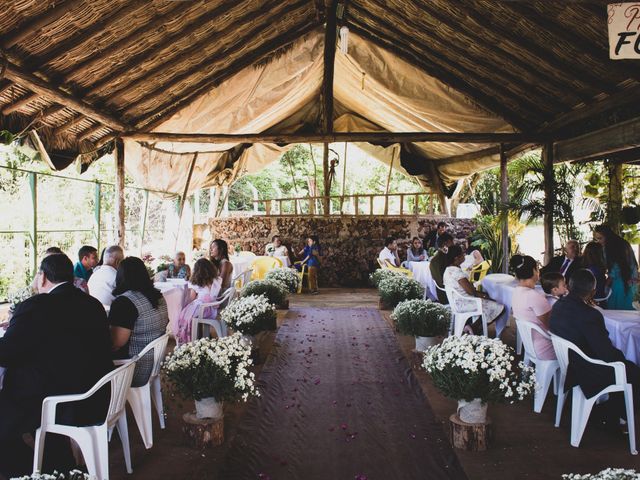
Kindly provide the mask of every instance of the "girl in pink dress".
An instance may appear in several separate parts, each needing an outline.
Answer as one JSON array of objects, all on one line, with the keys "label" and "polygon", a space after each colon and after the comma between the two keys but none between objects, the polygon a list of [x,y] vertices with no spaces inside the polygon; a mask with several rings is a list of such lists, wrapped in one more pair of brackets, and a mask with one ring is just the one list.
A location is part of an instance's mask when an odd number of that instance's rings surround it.
[{"label": "girl in pink dress", "polygon": [[[177,343],[180,344],[186,343],[191,341],[191,325],[193,317],[198,313],[200,305],[216,301],[221,290],[222,280],[215,265],[209,260],[205,258],[201,258],[195,263],[188,287],[189,285],[190,302],[184,307],[179,316],[178,323]],[[213,307],[207,307],[203,314],[204,318],[214,319],[217,314],[217,308]]]}]

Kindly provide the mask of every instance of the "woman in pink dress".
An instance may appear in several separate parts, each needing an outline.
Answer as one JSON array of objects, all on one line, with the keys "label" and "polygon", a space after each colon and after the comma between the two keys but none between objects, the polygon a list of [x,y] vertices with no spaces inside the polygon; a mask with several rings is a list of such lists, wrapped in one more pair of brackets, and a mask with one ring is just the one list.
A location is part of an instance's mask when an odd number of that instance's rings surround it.
[{"label": "woman in pink dress", "polygon": [[[191,325],[193,317],[198,313],[200,306],[204,303],[215,302],[221,290],[222,280],[215,265],[209,260],[204,257],[196,261],[188,286],[189,286],[190,301],[183,309],[179,315],[178,324],[177,343],[180,344],[186,343],[191,341]],[[217,308],[207,307],[203,313],[203,318],[207,318],[214,319],[217,314]]]},{"label": "woman in pink dress", "polygon": [[[549,323],[551,307],[544,294],[535,289],[539,279],[539,272],[537,262],[530,256],[515,255],[511,258],[510,266],[519,282],[513,293],[512,302],[513,315],[517,320],[529,322],[538,326],[546,332],[549,330]],[[539,360],[555,360],[556,357],[551,340],[543,337],[537,331],[532,332],[535,355]]]}]

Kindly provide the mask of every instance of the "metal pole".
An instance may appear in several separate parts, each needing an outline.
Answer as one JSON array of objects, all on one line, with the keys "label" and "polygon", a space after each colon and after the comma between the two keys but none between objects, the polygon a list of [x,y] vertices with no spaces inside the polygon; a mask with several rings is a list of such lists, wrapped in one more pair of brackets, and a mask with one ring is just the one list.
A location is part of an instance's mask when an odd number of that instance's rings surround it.
[{"label": "metal pole", "polygon": [[96,181],[95,188],[94,213],[94,223],[95,233],[94,233],[96,240],[98,253],[101,249],[101,188],[101,184]]},{"label": "metal pole", "polygon": [[38,246],[37,235],[38,237],[37,222],[37,174],[34,172],[29,174],[29,180],[32,202],[32,225],[31,232],[32,254],[32,259],[33,263],[32,268],[32,275],[34,278],[38,270],[37,254]]},{"label": "metal pole", "polygon": [[144,192],[145,196],[145,200],[142,219],[142,223],[140,243],[140,256],[142,256],[143,244],[145,235],[147,219],[148,207],[149,193],[146,189]]},{"label": "metal pole", "polygon": [[502,239],[502,247],[503,251],[502,268],[502,273],[508,273],[509,255],[509,232],[508,227],[509,213],[507,208],[508,198],[508,187],[507,164],[507,157],[504,144],[500,144],[500,196],[503,212]]}]

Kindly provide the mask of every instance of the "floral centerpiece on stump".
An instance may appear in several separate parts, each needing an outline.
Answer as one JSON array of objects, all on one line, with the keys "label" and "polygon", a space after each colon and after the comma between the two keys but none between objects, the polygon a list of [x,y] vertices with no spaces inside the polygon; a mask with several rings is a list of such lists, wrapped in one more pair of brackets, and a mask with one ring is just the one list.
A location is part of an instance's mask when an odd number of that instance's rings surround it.
[{"label": "floral centerpiece on stump", "polygon": [[275,330],[277,325],[276,322],[277,317],[275,305],[264,295],[247,295],[239,298],[230,303],[221,313],[221,319],[230,327],[235,331],[247,335],[254,335],[265,330]]},{"label": "floral centerpiece on stump", "polygon": [[248,283],[242,290],[241,297],[264,295],[268,300],[268,301],[277,306],[284,306],[288,292],[286,286],[279,281],[264,279],[266,280],[255,280]]},{"label": "floral centerpiece on stump", "polygon": [[417,299],[423,298],[424,293],[424,289],[420,283],[403,275],[397,275],[385,278],[380,281],[378,285],[378,290],[382,303],[389,308],[395,308],[397,304],[404,300]]},{"label": "floral centerpiece on stump", "polygon": [[241,399],[245,401],[251,396],[260,395],[255,386],[255,376],[249,369],[252,364],[250,343],[243,339],[241,333],[235,335],[213,339],[205,338],[178,346],[166,359],[163,366],[168,378],[183,396],[194,399],[196,403],[196,417],[201,418],[220,418],[222,414],[221,402]]},{"label": "floral centerpiece on stump", "polygon": [[561,476],[565,480],[640,480],[640,474],[636,470],[617,468],[608,468],[596,474],[565,474]]},{"label": "floral centerpiece on stump", "polygon": [[277,282],[284,286],[287,291],[291,293],[297,292],[299,286],[300,280],[299,276],[296,271],[290,268],[275,268],[266,273],[265,280],[270,281]]},{"label": "floral centerpiece on stump", "polygon": [[398,272],[393,271],[388,269],[379,268],[369,275],[369,278],[372,285],[377,288],[381,280],[395,276],[403,276],[403,274]]},{"label": "floral centerpiece on stump", "polygon": [[41,473],[32,473],[34,474],[18,477],[16,477],[16,480],[88,480],[93,477],[91,477],[87,474],[79,470],[73,470],[68,473],[62,473],[55,471],[51,474]]},{"label": "floral centerpiece on stump", "polygon": [[416,350],[423,351],[439,342],[437,338],[445,335],[449,329],[451,322],[451,311],[449,307],[427,300],[417,299],[401,301],[395,308],[391,316],[392,320],[394,321],[398,331],[402,334],[416,337]]},{"label": "floral centerpiece on stump", "polygon": [[431,376],[437,388],[446,396],[459,401],[458,414],[463,422],[472,423],[484,423],[486,419],[487,402],[513,402],[522,400],[535,390],[535,378],[533,368],[526,366],[520,361],[514,369],[514,350],[498,339],[490,339],[484,336],[466,335],[461,337],[448,337],[442,343],[427,350],[424,357],[423,366]]}]

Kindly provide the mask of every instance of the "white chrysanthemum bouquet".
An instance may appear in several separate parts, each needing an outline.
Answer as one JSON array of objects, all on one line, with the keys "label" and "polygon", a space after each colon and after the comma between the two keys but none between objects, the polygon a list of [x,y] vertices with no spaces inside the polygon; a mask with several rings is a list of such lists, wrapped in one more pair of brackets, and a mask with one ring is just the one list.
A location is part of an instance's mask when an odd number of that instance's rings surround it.
[{"label": "white chrysanthemum bouquet", "polygon": [[297,292],[299,285],[300,279],[298,273],[294,270],[290,268],[276,268],[269,271],[265,276],[265,280],[277,282],[283,285],[288,292],[293,293]]},{"label": "white chrysanthemum bouquet", "polygon": [[247,295],[239,298],[230,303],[221,313],[221,319],[236,332],[240,332],[246,335],[253,335],[265,330],[276,330],[276,306],[270,302],[265,295]]},{"label": "white chrysanthemum bouquet", "polygon": [[614,468],[608,468],[596,474],[565,474],[561,477],[566,480],[640,480],[640,474],[634,470],[630,469]]}]

